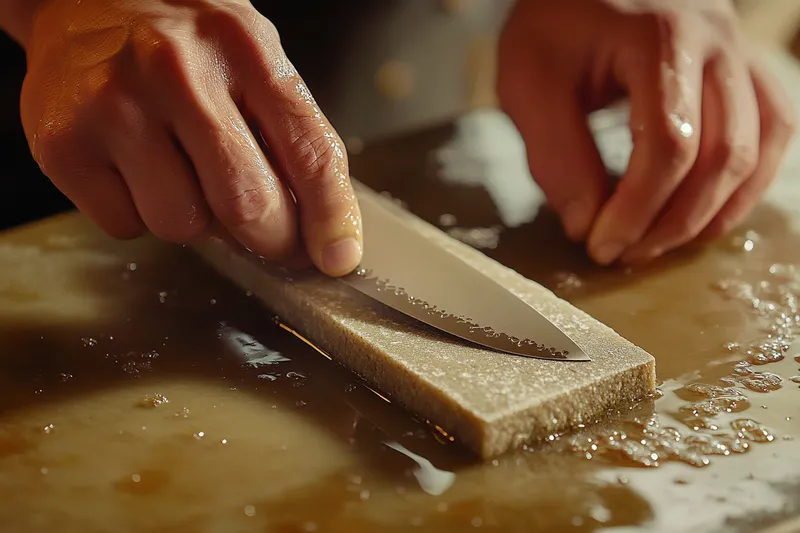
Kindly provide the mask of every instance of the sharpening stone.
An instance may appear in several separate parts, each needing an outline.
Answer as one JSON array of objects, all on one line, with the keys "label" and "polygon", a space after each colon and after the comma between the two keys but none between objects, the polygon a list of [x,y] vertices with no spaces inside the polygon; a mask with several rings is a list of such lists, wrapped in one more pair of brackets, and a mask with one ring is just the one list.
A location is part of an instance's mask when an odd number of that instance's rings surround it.
[{"label": "sharpening stone", "polygon": [[[342,283],[313,271],[289,272],[264,266],[258,258],[215,239],[197,245],[195,249],[213,268],[256,296],[282,320],[395,403],[443,428],[479,457],[487,459],[524,444],[600,419],[608,410],[630,404],[655,392],[655,363],[653,357],[547,289],[440,231],[407,211],[403,221],[429,239],[486,273],[538,310],[570,336],[592,360],[588,362],[568,362],[541,360],[499,353],[464,343],[414,320],[375,301]],[[357,183],[359,202],[381,202],[391,201]]]}]

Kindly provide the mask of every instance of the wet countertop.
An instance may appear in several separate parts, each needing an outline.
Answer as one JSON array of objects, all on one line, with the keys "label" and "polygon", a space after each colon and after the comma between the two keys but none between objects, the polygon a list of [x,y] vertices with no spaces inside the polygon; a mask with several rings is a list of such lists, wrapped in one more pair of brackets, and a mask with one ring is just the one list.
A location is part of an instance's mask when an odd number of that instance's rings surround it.
[{"label": "wet countertop", "polygon": [[[571,301],[657,357],[660,397],[584,428],[487,463],[477,463],[437,428],[400,410],[310,346],[256,302],[213,273],[186,249],[149,240],[111,242],[77,214],[58,217],[0,235],[0,520],[4,531],[119,532],[380,531],[765,531],[796,516],[800,501],[800,351],[795,345],[800,303],[800,148],[795,148],[770,196],[739,231],[711,246],[686,250],[640,270],[594,268],[579,249],[567,243],[526,176],[518,142],[498,113],[483,109],[446,125],[352,150],[353,175],[376,189],[388,191],[418,214]],[[598,130],[612,167],[624,159],[625,133],[616,119],[599,116]],[[770,61],[788,85],[800,88],[800,70],[787,58],[773,54]]]}]

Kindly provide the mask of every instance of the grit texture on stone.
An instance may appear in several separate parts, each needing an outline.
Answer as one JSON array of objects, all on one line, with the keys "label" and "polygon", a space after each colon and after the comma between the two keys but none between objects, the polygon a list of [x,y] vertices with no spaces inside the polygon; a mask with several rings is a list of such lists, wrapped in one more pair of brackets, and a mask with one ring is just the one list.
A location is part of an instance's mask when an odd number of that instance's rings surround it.
[{"label": "grit texture on stone", "polygon": [[[497,263],[480,252],[452,238],[408,212],[403,219],[417,231],[486,273],[534,307],[569,335],[589,356],[592,362],[563,362],[534,359],[498,353],[460,342],[364,296],[343,283],[314,272],[288,273],[263,266],[257,258],[214,239],[195,248],[211,266],[243,288],[252,291],[267,307],[320,348],[398,404],[441,427],[482,458],[490,458],[518,446],[602,417],[609,410],[638,400],[655,391],[655,365],[652,356],[542,286]],[[357,186],[360,202],[379,202],[388,209],[399,209],[384,198],[362,186]]]}]

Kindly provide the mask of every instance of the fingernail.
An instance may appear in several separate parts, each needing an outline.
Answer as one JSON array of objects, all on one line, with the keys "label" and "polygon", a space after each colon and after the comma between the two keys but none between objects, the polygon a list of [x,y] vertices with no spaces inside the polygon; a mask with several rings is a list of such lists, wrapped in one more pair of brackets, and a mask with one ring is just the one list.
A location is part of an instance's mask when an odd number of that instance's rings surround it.
[{"label": "fingernail", "polygon": [[596,262],[602,265],[607,265],[615,261],[623,251],[625,247],[621,243],[615,242],[611,242],[598,246],[592,255]]},{"label": "fingernail", "polygon": [[322,258],[322,267],[326,274],[333,276],[339,276],[347,274],[357,267],[361,259],[362,251],[361,246],[355,238],[346,238],[329,245],[323,249]]},{"label": "fingernail", "polygon": [[628,264],[642,264],[650,261],[663,254],[663,250],[657,249],[634,249],[628,251],[622,256],[621,261]]},{"label": "fingernail", "polygon": [[562,223],[565,231],[569,238],[575,241],[579,241],[584,239],[588,230],[590,213],[583,203],[579,201],[574,201],[566,205],[562,212]]}]

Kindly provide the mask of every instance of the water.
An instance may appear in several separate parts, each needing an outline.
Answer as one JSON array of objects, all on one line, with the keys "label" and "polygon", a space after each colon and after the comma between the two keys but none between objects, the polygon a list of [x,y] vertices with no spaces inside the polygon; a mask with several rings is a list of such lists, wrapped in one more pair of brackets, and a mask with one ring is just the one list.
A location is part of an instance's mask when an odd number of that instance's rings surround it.
[{"label": "water", "polygon": [[[496,247],[483,251],[557,292],[658,357],[659,395],[574,431],[481,464],[465,454],[446,429],[407,414],[288,331],[252,298],[234,289],[184,251],[147,240],[112,244],[72,219],[53,222],[7,237],[0,261],[5,284],[34,298],[0,298],[0,342],[0,494],[0,519],[9,531],[97,532],[109,529],[151,532],[186,531],[591,531],[629,527],[634,531],[756,531],[794,511],[800,502],[799,351],[797,343],[800,249],[786,214],[766,206],[735,236],[697,254],[686,252],[646,269],[627,272],[592,268],[577,248],[562,241],[556,221],[544,211],[531,225],[503,230]],[[498,217],[471,186],[444,195],[433,180],[402,198],[433,223],[445,218],[464,227],[493,227]],[[19,263],[34,246],[41,247],[42,261]],[[54,233],[71,238],[69,246],[47,244]],[[444,206],[433,198],[449,198]]]},{"label": "water", "polygon": [[[370,531],[402,526],[420,530],[584,531],[669,520],[687,500],[703,506],[699,517],[751,516],[765,504],[757,498],[743,503],[735,495],[774,482],[791,483],[794,460],[800,458],[793,419],[797,417],[797,363],[792,347],[798,280],[787,258],[769,253],[769,238],[762,237],[758,248],[746,253],[757,260],[743,268],[736,252],[720,244],[713,267],[701,261],[665,277],[639,273],[592,273],[573,260],[549,269],[542,280],[658,356],[661,395],[607,419],[480,465],[464,454],[444,430],[401,411],[273,321],[254,299],[239,293],[182,252],[140,243],[130,251],[137,263],[136,277],[121,281],[117,267],[106,267],[91,274],[114,307],[99,306],[92,321],[31,321],[28,337],[5,329],[2,337],[27,355],[25,365],[3,358],[3,404],[0,438],[1,489],[12,495],[0,509],[4,521],[22,530],[48,524],[62,531],[99,531],[109,520],[145,531],[163,531],[151,525],[174,523],[201,531],[268,525],[295,531]],[[638,290],[603,292],[603,287],[629,279]],[[153,512],[144,517],[122,498],[140,498]],[[720,479],[726,472],[739,472],[728,488]],[[156,296],[169,287],[169,308]],[[653,295],[669,295],[664,304]]]}]

